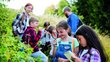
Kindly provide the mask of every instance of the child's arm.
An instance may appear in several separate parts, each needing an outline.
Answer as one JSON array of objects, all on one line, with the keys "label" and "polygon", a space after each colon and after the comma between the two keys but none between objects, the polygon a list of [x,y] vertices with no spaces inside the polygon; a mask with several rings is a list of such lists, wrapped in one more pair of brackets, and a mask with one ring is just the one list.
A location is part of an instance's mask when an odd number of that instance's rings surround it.
[{"label": "child's arm", "polygon": [[57,44],[56,40],[54,40],[53,45],[53,56],[55,56],[56,52]]},{"label": "child's arm", "polygon": [[77,54],[79,50],[79,43],[77,39],[75,37],[74,40],[74,53]]},{"label": "child's arm", "polygon": [[37,41],[40,39],[41,35],[41,30],[38,30],[38,32],[35,39]]},{"label": "child's arm", "polygon": [[90,52],[90,62],[101,62],[101,59],[99,51],[95,49],[92,49]]},{"label": "child's arm", "polygon": [[80,58],[76,57],[75,58],[71,58],[76,62],[82,62],[82,60]]},{"label": "child's arm", "polygon": [[75,49],[74,47],[74,53],[77,54],[78,54],[79,48],[80,47],[76,47]]},{"label": "child's arm", "polygon": [[70,52],[71,54],[71,59],[76,62],[82,62],[82,60],[75,55],[75,53]]}]

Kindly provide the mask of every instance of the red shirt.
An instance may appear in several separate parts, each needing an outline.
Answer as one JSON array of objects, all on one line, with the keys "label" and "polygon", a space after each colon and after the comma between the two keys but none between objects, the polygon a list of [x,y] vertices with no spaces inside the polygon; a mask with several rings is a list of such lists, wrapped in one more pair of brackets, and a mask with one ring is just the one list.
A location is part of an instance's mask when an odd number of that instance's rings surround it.
[{"label": "red shirt", "polygon": [[31,26],[27,27],[27,28],[24,33],[22,39],[24,40],[22,41],[26,43],[24,44],[28,44],[29,43],[32,48],[33,48],[34,52],[38,51],[39,49],[37,45],[38,42],[41,36],[41,31],[39,30],[37,34],[33,27],[29,27]]}]

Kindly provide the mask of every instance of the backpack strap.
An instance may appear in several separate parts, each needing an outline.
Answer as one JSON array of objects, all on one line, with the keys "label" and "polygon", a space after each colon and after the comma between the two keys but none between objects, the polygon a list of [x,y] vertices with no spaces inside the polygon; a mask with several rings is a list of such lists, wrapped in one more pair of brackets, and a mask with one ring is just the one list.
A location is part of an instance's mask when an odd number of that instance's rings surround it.
[{"label": "backpack strap", "polygon": [[74,38],[70,37],[69,38],[69,43],[71,43],[72,47],[71,45],[72,49],[72,52],[74,52]]}]

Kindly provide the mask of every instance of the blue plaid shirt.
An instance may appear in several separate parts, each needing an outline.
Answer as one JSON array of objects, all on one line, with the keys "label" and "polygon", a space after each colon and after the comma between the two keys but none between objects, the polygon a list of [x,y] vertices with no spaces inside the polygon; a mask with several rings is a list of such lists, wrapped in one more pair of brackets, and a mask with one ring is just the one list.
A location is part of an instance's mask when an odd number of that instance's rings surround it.
[{"label": "blue plaid shirt", "polygon": [[79,53],[79,57],[82,61],[83,62],[101,62],[100,52],[99,54],[98,50],[94,49],[96,48],[91,48],[90,53],[89,54],[88,49],[85,49],[81,52],[83,53]]},{"label": "blue plaid shirt", "polygon": [[[13,31],[17,31],[18,34],[23,34],[29,24],[29,19],[30,17],[24,12],[20,14],[17,14],[16,19],[15,17],[14,21],[12,25]],[[24,19],[22,20],[21,20],[23,15],[24,15]],[[23,21],[23,22],[22,23],[22,21]]]}]

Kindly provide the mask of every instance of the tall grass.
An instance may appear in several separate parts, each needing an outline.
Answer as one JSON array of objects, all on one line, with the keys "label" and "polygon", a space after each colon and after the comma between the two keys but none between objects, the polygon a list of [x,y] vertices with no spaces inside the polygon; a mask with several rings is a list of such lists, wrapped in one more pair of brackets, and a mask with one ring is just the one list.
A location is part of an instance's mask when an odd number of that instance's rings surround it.
[{"label": "tall grass", "polygon": [[99,37],[103,46],[105,50],[104,50],[108,56],[108,62],[110,62],[110,36],[109,38],[106,34],[106,36],[102,35],[99,34]]},{"label": "tall grass", "polygon": [[56,15],[52,15],[48,14],[49,15],[44,15],[39,17],[40,24],[38,25],[44,25],[42,24],[46,21],[50,22],[50,25],[55,26],[56,26],[56,23],[57,25],[59,21],[65,20],[66,22],[66,18],[64,17],[60,17]]}]

